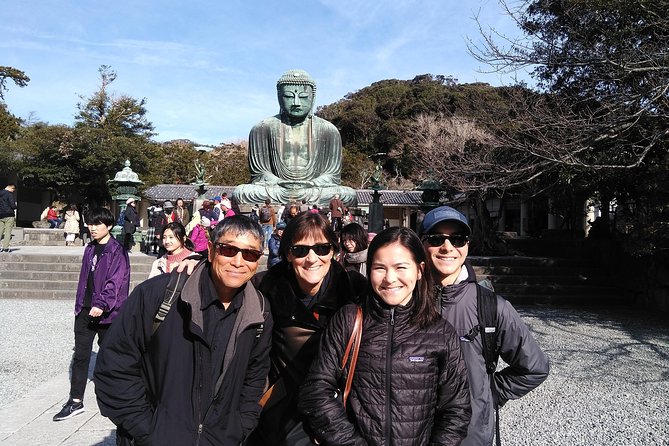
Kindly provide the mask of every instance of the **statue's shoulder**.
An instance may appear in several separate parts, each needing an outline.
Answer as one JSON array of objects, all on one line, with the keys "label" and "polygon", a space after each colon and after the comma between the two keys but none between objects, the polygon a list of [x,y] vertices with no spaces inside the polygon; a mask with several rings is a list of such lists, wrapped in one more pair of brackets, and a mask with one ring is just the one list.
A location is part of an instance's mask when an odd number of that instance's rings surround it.
[{"label": "statue's shoulder", "polygon": [[313,114],[312,118],[314,127],[318,127],[332,131],[338,131],[335,125],[333,124],[329,121],[325,119],[319,117]]},{"label": "statue's shoulder", "polygon": [[281,121],[278,115],[274,115],[276,116],[271,116],[264,119],[259,122],[252,127],[251,133],[256,132],[260,132],[278,128]]}]

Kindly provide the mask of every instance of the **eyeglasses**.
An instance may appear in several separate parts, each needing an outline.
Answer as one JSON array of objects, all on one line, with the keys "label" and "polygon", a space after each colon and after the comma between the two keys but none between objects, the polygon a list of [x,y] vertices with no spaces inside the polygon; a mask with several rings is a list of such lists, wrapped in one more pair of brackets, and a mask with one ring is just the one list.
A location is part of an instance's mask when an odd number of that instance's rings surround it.
[{"label": "eyeglasses", "polygon": [[332,245],[329,243],[310,245],[294,245],[289,247],[291,254],[297,258],[302,258],[308,255],[309,251],[313,250],[316,255],[320,256],[324,256],[329,254],[332,249]]},{"label": "eyeglasses", "polygon": [[239,248],[233,245],[216,242],[214,244],[217,254],[221,255],[225,257],[235,257],[240,251],[242,254],[242,258],[246,261],[250,262],[254,262],[258,261],[263,254],[261,251],[250,249],[245,249]]},{"label": "eyeglasses", "polygon": [[423,241],[427,242],[429,246],[434,247],[439,247],[443,245],[446,240],[450,241],[451,245],[456,248],[460,248],[465,246],[469,240],[469,236],[458,234],[451,235],[441,234],[431,234],[423,237]]}]

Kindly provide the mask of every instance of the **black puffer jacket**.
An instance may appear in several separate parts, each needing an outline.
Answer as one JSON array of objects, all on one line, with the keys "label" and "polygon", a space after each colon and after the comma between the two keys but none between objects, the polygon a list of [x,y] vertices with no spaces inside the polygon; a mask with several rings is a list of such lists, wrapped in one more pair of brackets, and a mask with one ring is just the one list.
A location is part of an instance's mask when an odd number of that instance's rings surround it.
[{"label": "black puffer jacket", "polygon": [[334,314],[347,303],[358,302],[366,290],[367,282],[363,276],[354,271],[345,271],[343,267],[333,260],[329,271],[317,300],[309,311],[300,300],[303,296],[290,264],[285,262],[279,263],[266,272],[257,274],[252,281],[271,303],[274,325],[272,336],[271,363],[269,383],[275,385],[272,396],[264,407],[258,426],[246,443],[252,446],[264,446],[280,444],[288,431],[302,420],[297,410],[297,399],[298,389],[305,377],[318,350],[321,334]]},{"label": "black puffer jacket", "polygon": [[354,305],[347,305],[335,316],[323,335],[320,351],[300,392],[299,408],[321,445],[459,445],[466,434],[471,413],[466,369],[457,337],[451,325],[440,320],[429,327],[422,329],[409,324],[411,307],[388,307],[371,298],[364,317],[362,342],[348,404],[348,418],[340,400],[333,398],[336,389],[341,388],[345,375],[340,376],[339,365],[352,328],[356,309]]}]

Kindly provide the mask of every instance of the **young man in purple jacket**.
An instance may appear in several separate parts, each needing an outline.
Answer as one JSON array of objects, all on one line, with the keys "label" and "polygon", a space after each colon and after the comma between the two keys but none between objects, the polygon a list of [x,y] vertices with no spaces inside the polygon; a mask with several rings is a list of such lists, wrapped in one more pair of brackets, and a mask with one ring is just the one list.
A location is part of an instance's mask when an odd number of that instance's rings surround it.
[{"label": "young man in purple jacket", "polygon": [[70,395],[60,412],[53,417],[54,422],[64,420],[84,412],[83,400],[87,379],[93,341],[97,334],[99,346],[108,328],[117,315],[129,292],[130,266],[128,253],[116,239],[111,237],[110,232],[114,224],[114,217],[107,208],[96,208],[91,211],[86,219],[92,240],[85,248],[76,296],[74,331],[75,345],[72,363],[70,383]]}]

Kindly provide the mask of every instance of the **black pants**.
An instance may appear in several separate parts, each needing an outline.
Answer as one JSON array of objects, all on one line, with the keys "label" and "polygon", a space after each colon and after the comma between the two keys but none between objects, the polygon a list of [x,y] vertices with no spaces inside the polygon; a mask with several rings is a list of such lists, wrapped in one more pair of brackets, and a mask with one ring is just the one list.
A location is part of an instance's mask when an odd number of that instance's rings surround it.
[{"label": "black pants", "polygon": [[75,344],[71,367],[71,378],[70,399],[83,399],[86,387],[88,376],[89,364],[92,351],[93,341],[96,335],[98,336],[98,345],[100,345],[110,324],[98,324],[100,318],[94,318],[89,315],[90,308],[83,308],[81,312],[75,316],[74,326]]},{"label": "black pants", "polygon": [[332,227],[333,231],[337,232],[341,230],[342,224],[342,218],[340,217],[332,217]]},{"label": "black pants", "polygon": [[132,247],[134,243],[133,237],[133,233],[124,233],[124,237],[123,246],[126,251],[129,251]]}]

